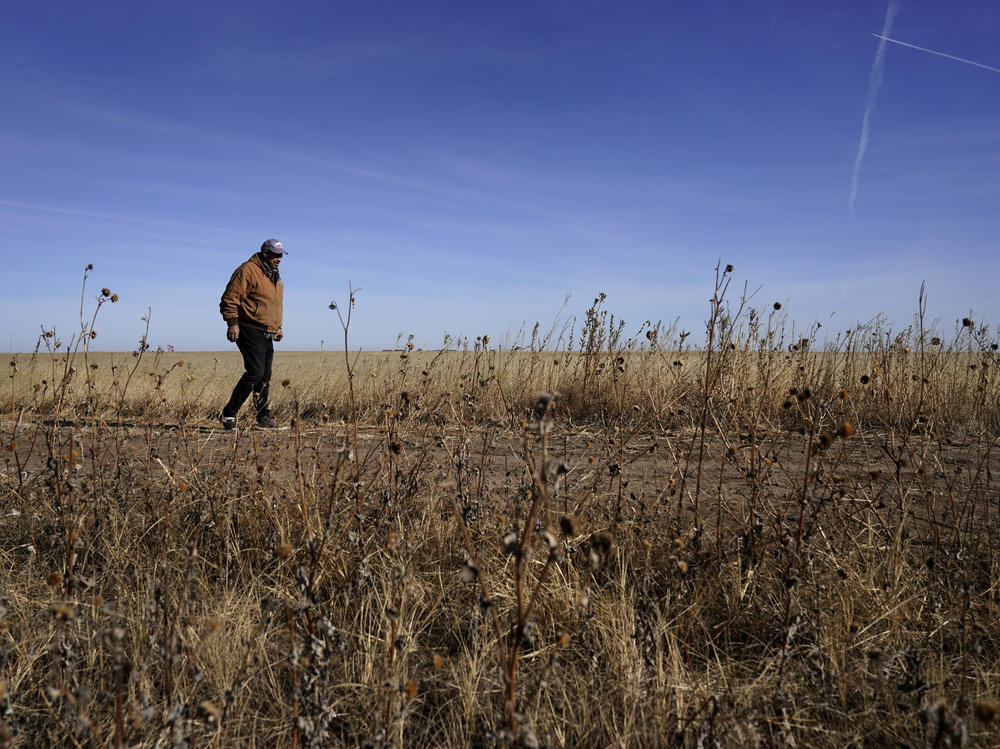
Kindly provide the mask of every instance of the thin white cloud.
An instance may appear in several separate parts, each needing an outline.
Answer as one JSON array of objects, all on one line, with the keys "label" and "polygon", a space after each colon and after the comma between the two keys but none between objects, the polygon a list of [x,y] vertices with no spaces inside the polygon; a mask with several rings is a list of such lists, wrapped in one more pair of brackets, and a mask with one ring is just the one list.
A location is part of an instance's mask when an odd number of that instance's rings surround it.
[{"label": "thin white cloud", "polygon": [[104,124],[104,125],[141,132],[151,135],[172,138],[202,138],[212,135],[203,129],[169,120],[125,111],[78,104],[72,101],[63,101],[58,103],[75,116]]},{"label": "thin white cloud", "polygon": [[860,171],[869,140],[870,123],[877,97],[884,75],[884,59],[886,43],[886,38],[891,31],[897,8],[895,1],[891,0],[888,6],[882,34],[878,35],[880,39],[870,76],[869,88],[852,178],[852,186],[849,201],[850,208],[853,213],[858,188]]},{"label": "thin white cloud", "polygon": [[1000,73],[1000,68],[993,67],[985,64],[937,51],[904,42],[881,35],[874,34],[872,35],[884,41],[925,52],[934,55],[961,62],[995,72]]},{"label": "thin white cloud", "polygon": [[290,73],[298,75],[330,75],[338,73],[347,73],[374,62],[399,60],[412,54],[410,49],[393,44],[339,41],[271,50],[258,48],[230,47],[220,49],[198,69],[198,76],[212,76],[258,80],[263,76],[282,76]]},{"label": "thin white cloud", "polygon": [[78,117],[99,121],[115,127],[171,138],[195,138],[203,142],[212,141],[226,146],[245,149],[286,161],[325,169],[345,176],[410,192],[501,207],[542,216],[550,215],[545,208],[537,203],[485,190],[464,187],[423,178],[415,178],[370,167],[354,165],[319,157],[312,153],[298,153],[269,145],[256,140],[219,133],[161,118],[78,105],[61,100],[58,103]]},{"label": "thin white cloud", "polygon": [[27,211],[47,213],[110,221],[185,228],[201,230],[215,230],[219,227],[147,216],[86,210],[57,205],[30,203],[0,199],[0,207],[11,208],[20,211]]}]

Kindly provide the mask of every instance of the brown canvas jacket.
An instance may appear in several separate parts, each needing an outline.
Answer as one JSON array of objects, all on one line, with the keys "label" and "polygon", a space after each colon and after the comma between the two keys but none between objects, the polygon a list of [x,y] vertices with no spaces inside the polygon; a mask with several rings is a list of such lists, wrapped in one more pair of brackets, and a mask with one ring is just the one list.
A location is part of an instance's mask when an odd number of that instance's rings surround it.
[{"label": "brown canvas jacket", "polygon": [[278,331],[282,326],[283,281],[279,278],[277,284],[273,283],[265,271],[262,260],[255,254],[235,270],[221,298],[220,309],[223,318],[229,324],[249,325],[273,333]]}]

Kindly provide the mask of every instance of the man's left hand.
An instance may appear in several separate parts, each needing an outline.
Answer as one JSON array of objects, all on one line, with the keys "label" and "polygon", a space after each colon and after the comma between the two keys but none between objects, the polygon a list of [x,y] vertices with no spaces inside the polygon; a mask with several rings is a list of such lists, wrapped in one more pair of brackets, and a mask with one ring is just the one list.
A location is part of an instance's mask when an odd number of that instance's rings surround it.
[{"label": "man's left hand", "polygon": [[274,336],[274,340],[277,341],[281,341],[283,337],[283,332],[280,328],[275,334]]}]

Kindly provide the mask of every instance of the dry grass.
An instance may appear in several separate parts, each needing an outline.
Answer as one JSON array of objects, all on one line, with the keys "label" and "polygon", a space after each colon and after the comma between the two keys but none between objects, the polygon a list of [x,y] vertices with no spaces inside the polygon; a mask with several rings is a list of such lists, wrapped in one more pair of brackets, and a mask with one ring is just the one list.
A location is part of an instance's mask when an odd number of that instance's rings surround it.
[{"label": "dry grass", "polygon": [[85,349],[96,314],[66,346],[44,337],[36,355],[16,357],[3,433],[0,622],[0,741],[17,746],[51,745],[694,746],[992,745],[1000,741],[994,718],[1000,682],[997,489],[992,477],[1000,422],[994,331],[971,322],[947,336],[915,326],[895,333],[877,322],[853,330],[822,351],[786,333],[780,311],[725,304],[728,273],[720,271],[705,338],[695,352],[680,331],[646,324],[630,339],[597,300],[580,328],[527,336],[518,352],[491,346],[488,338],[453,343],[446,352],[276,355],[274,411],[292,429],[224,434],[213,419],[240,372],[237,354],[94,354]]}]

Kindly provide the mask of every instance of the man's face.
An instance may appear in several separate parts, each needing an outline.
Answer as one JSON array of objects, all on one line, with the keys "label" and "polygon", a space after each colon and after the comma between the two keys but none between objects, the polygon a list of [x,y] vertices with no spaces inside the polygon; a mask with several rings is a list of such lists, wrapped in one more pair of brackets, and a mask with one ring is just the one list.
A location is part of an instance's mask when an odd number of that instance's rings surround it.
[{"label": "man's face", "polygon": [[267,252],[265,254],[265,261],[272,269],[277,270],[282,259],[284,255]]}]

